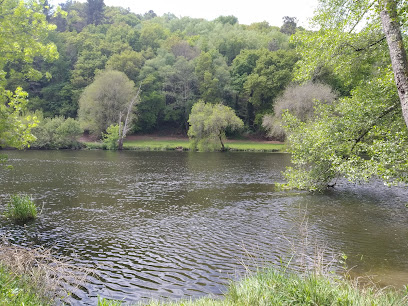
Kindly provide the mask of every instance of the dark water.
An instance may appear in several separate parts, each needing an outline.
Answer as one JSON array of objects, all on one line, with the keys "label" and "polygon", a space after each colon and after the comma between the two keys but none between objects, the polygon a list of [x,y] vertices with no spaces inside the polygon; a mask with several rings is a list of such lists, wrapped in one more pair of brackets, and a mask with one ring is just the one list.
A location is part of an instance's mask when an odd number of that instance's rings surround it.
[{"label": "dark water", "polygon": [[41,216],[27,227],[13,225],[2,219],[0,232],[19,245],[40,245],[54,248],[55,252],[71,257],[73,262],[95,268],[96,273],[70,303],[75,304],[94,304],[98,296],[136,302],[151,298],[164,298],[173,299],[223,294],[230,279],[239,278],[246,268],[278,262],[281,257],[290,256],[292,248],[304,248],[304,253],[314,253],[316,244],[336,254],[345,253],[348,257],[347,263],[355,275],[370,275],[382,285],[402,286],[408,282],[408,188],[387,188],[378,183],[362,186],[343,184],[333,191],[315,195],[304,192],[275,191],[274,183],[282,181],[281,172],[289,162],[289,156],[284,154],[242,153],[189,153],[183,152],[31,151],[27,152],[9,151],[8,155],[15,170],[0,172],[0,209],[4,208],[9,193],[26,193],[32,195],[37,205],[44,206]]}]

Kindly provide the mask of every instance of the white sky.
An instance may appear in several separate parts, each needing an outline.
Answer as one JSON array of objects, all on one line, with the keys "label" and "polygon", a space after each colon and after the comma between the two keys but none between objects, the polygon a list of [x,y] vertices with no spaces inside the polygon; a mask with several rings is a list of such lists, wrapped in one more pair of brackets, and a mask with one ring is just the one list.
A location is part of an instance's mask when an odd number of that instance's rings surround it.
[{"label": "white sky", "polygon": [[[105,0],[104,3],[108,6],[120,6],[126,8],[130,8],[131,11],[138,14],[142,14],[152,9],[159,17],[165,13],[172,13],[178,17],[182,17],[186,16],[196,18],[203,18],[211,21],[221,15],[227,16],[232,15],[236,16],[241,24],[249,24],[255,22],[267,21],[271,25],[278,26],[282,26],[282,16],[298,17],[298,25],[305,27],[307,26],[307,18],[313,17],[313,12],[317,5],[317,0],[246,0],[242,1],[222,0],[202,0],[198,1],[188,0],[145,0],[140,1],[124,0],[120,1],[110,0]],[[52,0],[51,4],[57,4],[65,1]],[[80,0],[80,2],[85,2],[85,0]]]}]

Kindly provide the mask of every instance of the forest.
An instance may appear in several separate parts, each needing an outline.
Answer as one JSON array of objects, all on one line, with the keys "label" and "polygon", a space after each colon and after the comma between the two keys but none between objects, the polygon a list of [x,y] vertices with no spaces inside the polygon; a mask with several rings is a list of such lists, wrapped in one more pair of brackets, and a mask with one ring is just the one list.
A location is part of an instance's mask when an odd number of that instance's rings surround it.
[{"label": "forest", "polygon": [[289,42],[289,36],[298,30],[295,17],[284,17],[282,27],[270,26],[266,21],[242,26],[235,16],[222,16],[212,21],[185,17],[179,18],[171,14],[158,16],[152,11],[139,15],[123,8],[105,6],[103,0],[82,2],[70,1],[59,4],[62,10],[58,11],[45,1],[42,10],[49,24],[55,25],[55,30],[49,32],[42,43],[56,45],[59,57],[51,61],[38,57],[34,57],[29,78],[24,70],[22,59],[9,62],[4,67],[7,83],[5,88],[13,91],[20,85],[29,95],[28,110],[32,112],[41,111],[43,119],[58,116],[75,119],[78,115],[80,98],[86,87],[92,84],[98,74],[108,71],[121,71],[137,87],[141,86],[141,96],[135,112],[136,117],[130,131],[144,133],[171,130],[178,133],[186,134],[188,129],[188,118],[192,105],[200,100],[212,103],[221,103],[232,108],[245,123],[248,132],[262,132],[262,118],[264,114],[272,111],[273,102],[291,81],[293,68],[298,58],[294,50],[294,45]]},{"label": "forest", "polygon": [[[296,17],[283,16],[282,27],[274,27],[265,22],[242,25],[235,16],[221,16],[211,21],[167,14],[158,17],[152,10],[140,15],[119,7],[107,7],[102,0],[89,0],[83,3],[68,1],[54,8],[45,1],[30,1],[4,0],[1,4],[0,67],[1,95],[0,146],[22,148],[30,144],[36,148],[72,148],[77,146],[76,138],[85,131],[97,139],[117,133],[122,139],[128,133],[171,132],[198,138],[198,146],[204,147],[199,137],[219,137],[222,150],[224,133],[249,133],[285,140],[294,165],[284,173],[290,187],[314,190],[336,185],[337,179],[342,176],[353,182],[366,181],[373,177],[381,178],[387,185],[407,181],[408,89],[408,66],[405,48],[407,36],[408,1],[375,0],[353,1],[320,0],[308,30],[296,26]],[[215,107],[199,106],[200,111],[190,118],[191,111],[198,102],[208,103]],[[230,130],[227,122],[235,122]],[[192,122],[199,126],[190,128]]]}]

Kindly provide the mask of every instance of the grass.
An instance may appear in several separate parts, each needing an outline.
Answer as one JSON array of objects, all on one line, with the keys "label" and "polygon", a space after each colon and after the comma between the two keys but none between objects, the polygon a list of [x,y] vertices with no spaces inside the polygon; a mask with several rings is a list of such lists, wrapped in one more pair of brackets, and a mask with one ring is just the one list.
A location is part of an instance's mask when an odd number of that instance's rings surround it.
[{"label": "grass", "polygon": [[[140,140],[124,141],[124,149],[129,150],[154,151],[181,150],[186,151],[190,148],[188,139],[167,140],[155,139],[151,139],[147,140]],[[266,143],[254,141],[228,141],[226,144],[226,148],[231,151],[243,151],[266,152],[274,152],[281,151],[285,148],[283,144]],[[93,142],[84,142],[88,149],[103,149],[105,148],[103,143]]]},{"label": "grass", "polygon": [[0,265],[0,305],[51,305],[51,300],[42,296],[38,295],[38,292],[35,287],[31,285],[29,278],[26,278],[22,276],[18,276],[14,274],[8,269],[2,265]]},{"label": "grass", "polygon": [[26,195],[11,195],[10,200],[6,209],[5,214],[6,217],[11,219],[16,222],[25,222],[37,218],[37,208],[30,196]]},{"label": "grass", "polygon": [[267,143],[252,141],[232,141],[226,143],[226,147],[231,151],[247,151],[268,152],[272,152],[283,151],[284,149],[284,144]]},{"label": "grass", "polygon": [[[223,299],[214,299],[210,297],[206,297],[195,300],[184,300],[172,302],[153,301],[146,305],[153,306],[165,305],[172,306],[201,306],[208,305],[227,306],[288,305],[376,305],[380,306],[399,305],[408,305],[408,297],[407,292],[398,291],[394,291],[390,289],[380,289],[368,286],[362,287],[355,281],[343,279],[335,275],[322,275],[315,273],[310,273],[303,275],[287,271],[281,268],[272,268],[258,272],[243,279],[243,280],[231,283]],[[99,306],[121,305],[120,301],[109,301],[101,298]]]},{"label": "grass", "polygon": [[73,265],[63,258],[57,258],[52,254],[50,249],[36,248],[30,249],[11,245],[4,237],[0,242],[0,305],[50,305],[59,304],[80,286],[91,272],[89,269]]}]

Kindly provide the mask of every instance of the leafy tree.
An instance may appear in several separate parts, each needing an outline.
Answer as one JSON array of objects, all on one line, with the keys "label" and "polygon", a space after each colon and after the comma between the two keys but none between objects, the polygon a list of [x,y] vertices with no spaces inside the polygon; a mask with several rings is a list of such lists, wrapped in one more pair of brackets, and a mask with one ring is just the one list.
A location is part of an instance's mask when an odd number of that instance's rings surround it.
[{"label": "leafy tree", "polygon": [[[0,6],[0,122],[0,148],[9,146],[11,147],[22,148],[29,145],[30,142],[34,140],[31,130],[36,124],[36,119],[31,116],[25,116],[24,112],[27,102],[27,93],[19,86],[12,88],[4,89],[7,85],[7,80],[5,68],[8,63],[17,62],[21,63],[21,70],[25,78],[30,79],[37,79],[41,77],[42,73],[33,67],[35,57],[41,57],[47,61],[52,61],[58,57],[58,53],[54,44],[45,42],[47,36],[55,27],[48,24],[45,16],[42,11],[43,7],[40,2],[34,1],[27,2],[14,0],[3,0]],[[0,162],[5,161],[2,158]]]},{"label": "leafy tree", "polygon": [[106,63],[106,68],[109,70],[115,70],[124,72],[132,81],[136,82],[139,76],[141,70],[145,62],[145,58],[141,53],[129,50],[126,50],[119,54],[115,54],[110,57]]},{"label": "leafy tree", "polygon": [[104,14],[104,6],[105,8],[104,0],[87,0],[86,6],[87,20],[87,24],[92,24],[97,25],[102,23],[103,22]]},{"label": "leafy tree", "polygon": [[159,48],[160,46],[161,41],[165,40],[169,34],[167,29],[166,29],[162,26],[159,24],[151,22],[144,22],[141,31],[140,37],[140,41],[144,49],[150,48],[155,49]]},{"label": "leafy tree", "polygon": [[280,30],[283,33],[290,35],[294,34],[296,31],[297,22],[297,18],[296,17],[292,17],[287,16],[283,17],[283,24]]},{"label": "leafy tree", "polygon": [[218,22],[219,22],[223,24],[232,24],[230,25],[238,24],[238,18],[232,15],[228,15],[230,16],[220,16],[213,21]]},{"label": "leafy tree", "polygon": [[117,71],[108,71],[102,72],[96,76],[93,83],[86,87],[79,100],[79,118],[81,125],[84,129],[90,131],[94,136],[99,136],[112,124],[116,124],[125,120],[128,106],[136,94],[135,89],[134,82],[130,80],[123,72]]},{"label": "leafy tree", "polygon": [[[373,177],[381,178],[387,185],[408,181],[408,130],[404,119],[405,111],[404,88],[406,80],[402,77],[400,68],[407,64],[402,39],[393,30],[405,29],[406,23],[398,24],[399,20],[404,17],[407,10],[407,3],[403,1],[399,3],[399,12],[395,1],[336,1],[326,0],[322,1],[313,22],[321,28],[318,32],[307,32],[296,34],[295,39],[298,50],[302,55],[296,74],[297,80],[306,80],[311,78],[317,67],[328,67],[337,78],[352,88],[349,97],[344,97],[332,105],[320,104],[316,110],[314,119],[308,122],[303,122],[289,113],[284,114],[286,129],[289,134],[288,141],[294,167],[288,169],[285,174],[288,180],[288,186],[314,190],[318,190],[335,185],[340,176],[354,182],[366,181]],[[315,52],[317,43],[320,47],[319,52]],[[392,31],[388,32],[388,26],[394,27]],[[390,34],[395,41],[389,42]],[[393,45],[396,41],[398,46]]]},{"label": "leafy tree", "polygon": [[164,111],[165,116],[164,121],[171,122],[176,125],[180,126],[187,131],[188,127],[188,116],[197,92],[197,80],[194,71],[194,63],[188,61],[183,57],[178,57],[176,61],[172,67],[166,71],[163,84],[163,91],[166,97],[166,107]]},{"label": "leafy tree", "polygon": [[323,84],[306,83],[301,85],[294,85],[288,86],[280,97],[278,97],[274,104],[274,113],[265,115],[262,121],[262,126],[267,132],[268,137],[273,137],[280,140],[284,140],[285,136],[285,132],[281,126],[282,122],[282,115],[287,111],[291,114],[297,117],[300,121],[305,122],[313,118],[316,101],[318,103],[332,103],[337,97],[330,86]]},{"label": "leafy tree", "polygon": [[191,147],[194,149],[199,149],[200,151],[213,150],[220,150],[225,151],[224,140],[225,142],[225,132],[227,128],[232,131],[243,127],[243,121],[236,116],[234,111],[230,107],[220,104],[211,104],[200,101],[193,105],[189,119],[190,127],[188,133],[191,143]]}]

